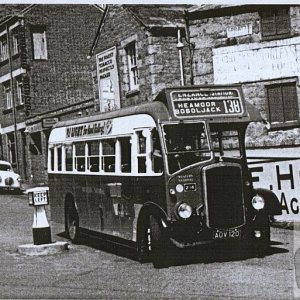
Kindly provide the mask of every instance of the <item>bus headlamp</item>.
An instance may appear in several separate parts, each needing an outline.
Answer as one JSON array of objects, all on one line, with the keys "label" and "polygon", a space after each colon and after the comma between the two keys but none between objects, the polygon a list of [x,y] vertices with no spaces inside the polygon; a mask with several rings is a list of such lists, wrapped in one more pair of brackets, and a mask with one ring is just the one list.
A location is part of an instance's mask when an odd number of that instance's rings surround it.
[{"label": "bus headlamp", "polygon": [[180,218],[185,219],[189,218],[192,214],[192,207],[186,203],[180,203],[182,204],[178,205],[177,209],[177,213]]},{"label": "bus headlamp", "polygon": [[264,200],[261,196],[257,195],[255,195],[252,199],[252,205],[254,209],[259,210],[263,209],[265,205],[265,201]]}]

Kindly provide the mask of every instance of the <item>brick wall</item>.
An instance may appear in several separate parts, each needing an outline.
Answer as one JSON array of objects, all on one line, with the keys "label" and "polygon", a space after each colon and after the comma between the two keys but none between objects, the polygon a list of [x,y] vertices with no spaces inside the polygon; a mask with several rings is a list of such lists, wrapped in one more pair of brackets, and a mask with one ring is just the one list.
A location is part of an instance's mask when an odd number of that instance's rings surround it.
[{"label": "brick wall", "polygon": [[[143,102],[152,101],[161,90],[168,86],[176,86],[180,85],[180,71],[178,51],[176,47],[177,41],[177,33],[175,29],[173,33],[164,34],[152,33],[146,30],[145,27],[135,20],[130,12],[120,6],[110,6],[109,11],[102,28],[97,47],[94,52],[96,54],[115,46],[117,47],[117,56],[119,76],[121,107],[135,105]],[[139,78],[139,93],[129,93],[129,84],[128,71],[126,67],[127,62],[126,53],[124,48],[133,38],[136,42],[137,54],[138,59],[137,63]],[[183,54],[185,69],[186,81],[190,82],[189,61],[188,49],[186,45],[184,49]],[[96,64],[94,67],[94,76],[95,90],[97,91]],[[97,101],[99,101],[98,91],[96,92]]]},{"label": "brick wall", "polygon": [[[28,55],[27,59],[30,66],[30,81],[31,111],[30,116],[56,108],[88,99],[93,98],[92,75],[91,71],[92,67],[91,61],[87,59],[88,53],[96,33],[98,24],[102,15],[101,11],[90,5],[38,5],[26,14],[26,42]],[[45,25],[48,55],[48,60],[33,60],[30,27],[38,25]]]}]

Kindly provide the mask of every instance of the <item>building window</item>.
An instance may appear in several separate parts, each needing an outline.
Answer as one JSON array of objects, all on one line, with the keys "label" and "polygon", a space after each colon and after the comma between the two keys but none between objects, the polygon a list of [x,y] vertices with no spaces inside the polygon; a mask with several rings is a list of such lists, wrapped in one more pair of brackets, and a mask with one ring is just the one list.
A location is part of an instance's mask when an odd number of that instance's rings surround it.
[{"label": "building window", "polygon": [[2,37],[1,35],[0,42],[0,61],[2,62],[8,59],[8,52],[7,37],[8,36],[4,35]]},{"label": "building window", "polygon": [[17,100],[19,105],[20,105],[24,104],[23,89],[23,83],[21,79],[22,78],[18,79],[17,80]]},{"label": "building window", "polygon": [[32,34],[33,52],[33,59],[38,60],[44,60],[48,58],[47,50],[46,33],[45,29],[43,28],[36,28],[32,30]]},{"label": "building window", "polygon": [[11,89],[10,82],[5,82],[3,86],[4,90],[5,97],[6,101],[6,108],[8,109],[12,108],[13,105],[12,100],[12,94]]},{"label": "building window", "polygon": [[136,50],[136,46],[135,42],[131,42],[126,48],[127,62],[128,66],[129,78],[129,91],[136,90],[139,88],[138,79],[137,60]]},{"label": "building window", "polygon": [[265,38],[271,38],[275,37],[284,36],[290,33],[289,9],[290,8],[275,8],[273,9],[268,9],[267,11],[261,12],[261,21],[262,37]]},{"label": "building window", "polygon": [[296,87],[296,82],[286,83],[277,84],[266,86],[268,106],[269,118],[270,123],[276,126],[276,124],[281,125],[291,125],[299,120],[298,101]]},{"label": "building window", "polygon": [[18,35],[16,31],[13,31],[12,34],[12,54],[15,55],[19,53],[19,44]]},{"label": "building window", "polygon": [[16,156],[15,139],[15,135],[13,133],[9,133],[7,136],[7,145],[8,149],[7,150],[8,156],[8,160],[14,167],[16,164]]}]

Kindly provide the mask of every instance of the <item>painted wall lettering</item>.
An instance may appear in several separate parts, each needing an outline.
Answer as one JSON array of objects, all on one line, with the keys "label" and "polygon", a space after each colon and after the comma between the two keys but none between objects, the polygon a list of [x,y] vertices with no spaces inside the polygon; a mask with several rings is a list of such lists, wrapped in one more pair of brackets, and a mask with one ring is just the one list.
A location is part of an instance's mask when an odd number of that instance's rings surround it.
[{"label": "painted wall lettering", "polygon": [[295,149],[296,157],[287,158],[283,157],[260,157],[256,159],[251,156],[248,162],[253,181],[254,188],[264,188],[271,189],[277,196],[280,202],[282,209],[282,216],[276,216],[276,220],[281,221],[300,221],[300,159],[296,156],[299,150],[300,149]]}]

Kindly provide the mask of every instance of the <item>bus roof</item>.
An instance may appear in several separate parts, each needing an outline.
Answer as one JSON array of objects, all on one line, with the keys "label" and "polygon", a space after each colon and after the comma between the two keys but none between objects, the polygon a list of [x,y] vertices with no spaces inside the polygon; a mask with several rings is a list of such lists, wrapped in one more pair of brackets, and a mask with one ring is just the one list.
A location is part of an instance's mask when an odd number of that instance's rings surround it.
[{"label": "bus roof", "polygon": [[[240,85],[204,85],[202,86],[186,86],[182,87],[166,88],[161,91],[153,102],[144,103],[139,105],[126,107],[118,110],[107,112],[97,114],[58,122],[53,128],[72,126],[79,124],[99,121],[133,115],[142,114],[150,115],[158,123],[162,121],[175,120],[198,119],[207,120],[212,123],[219,123],[223,122],[234,123],[244,123],[264,121],[258,109],[253,105],[245,101],[243,93]],[[236,107],[236,111],[226,114],[226,110],[231,109],[231,107],[226,107],[226,101],[233,101]]]},{"label": "bus roof", "polygon": [[163,121],[170,120],[170,117],[167,108],[163,103],[159,102],[151,102],[145,103],[139,105],[126,107],[118,110],[108,112],[100,113],[94,115],[67,120],[58,122],[54,127],[55,128],[68,126],[72,126],[77,124],[93,122],[127,116],[141,114],[147,114],[153,117],[154,120],[158,122]]}]

